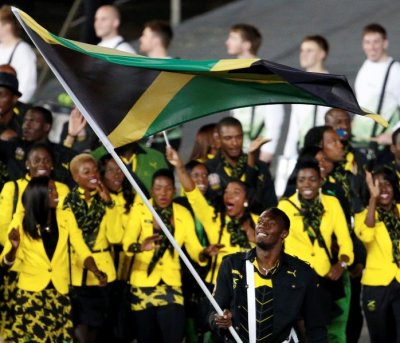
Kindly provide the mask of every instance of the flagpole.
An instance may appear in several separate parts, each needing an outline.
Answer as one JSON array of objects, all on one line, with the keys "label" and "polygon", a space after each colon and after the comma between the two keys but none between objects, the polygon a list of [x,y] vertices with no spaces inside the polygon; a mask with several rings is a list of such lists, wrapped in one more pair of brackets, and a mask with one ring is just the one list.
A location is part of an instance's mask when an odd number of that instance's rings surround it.
[{"label": "flagpole", "polygon": [[[212,305],[219,315],[224,315],[222,310],[195,269],[159,216],[152,206],[147,198],[137,183],[132,176],[120,157],[115,151],[113,146],[106,135],[92,118],[75,94],[65,82],[54,66],[49,61],[32,38],[28,30],[25,30],[28,35],[58,80],[64,88],[96,134],[106,149],[114,159],[124,174],[153,216],[174,248],[176,249],[179,255]],[[229,329],[231,334],[237,343],[242,343],[242,341],[232,325]],[[17,18],[23,28],[25,29],[25,23],[21,18],[16,7],[12,7],[12,11]]]},{"label": "flagpole", "polygon": [[167,134],[165,130],[164,129],[163,134],[166,144],[167,147],[171,147]]}]

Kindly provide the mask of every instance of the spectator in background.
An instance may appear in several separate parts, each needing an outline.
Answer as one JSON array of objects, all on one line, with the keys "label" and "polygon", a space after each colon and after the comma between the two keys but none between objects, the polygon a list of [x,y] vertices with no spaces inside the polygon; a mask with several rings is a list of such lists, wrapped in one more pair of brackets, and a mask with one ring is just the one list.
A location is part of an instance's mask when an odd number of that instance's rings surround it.
[{"label": "spectator in background", "polygon": [[[315,126],[323,125],[324,121],[324,115],[329,108],[323,106],[295,104],[292,107],[288,132],[283,154],[285,158],[290,159],[296,158],[299,150],[303,147],[304,138],[309,129]],[[306,72],[327,73],[325,66],[325,62],[327,58],[329,50],[329,45],[327,40],[323,37],[319,35],[314,35],[303,38],[300,48],[300,65]]]},{"label": "spectator in background", "polygon": [[[271,143],[261,146],[259,159],[267,163],[271,161],[276,150],[279,139],[281,133],[281,129],[284,116],[284,107],[280,104],[275,105],[268,105],[238,108],[231,111],[231,115],[241,122],[243,130],[243,151],[247,152],[250,144],[255,138],[260,137],[271,139]],[[227,53],[232,56],[243,59],[258,59],[257,54],[262,41],[262,35],[256,27],[246,24],[236,24],[231,27],[228,38],[225,43],[227,48]]]},{"label": "spectator in background", "polygon": [[81,41],[91,44],[96,44],[100,41],[96,36],[94,29],[94,20],[95,14],[97,10],[100,6],[109,4],[113,3],[113,0],[83,0],[82,3],[85,17],[85,21],[82,26]]},{"label": "spectator in background", "polygon": [[170,58],[168,53],[168,49],[171,43],[173,37],[173,33],[172,29],[168,23],[164,21],[158,20],[154,20],[149,22],[145,23],[143,32],[139,39],[140,47],[140,52],[144,53],[146,56],[154,58]]},{"label": "spectator in background", "polygon": [[[149,57],[154,58],[171,58],[168,52],[169,47],[173,38],[173,31],[168,22],[157,20],[146,22],[141,37],[139,38],[140,52]],[[171,145],[174,149],[178,150],[181,142],[182,130],[180,126],[167,130],[167,136]],[[163,134],[161,133],[150,137],[146,143],[147,146],[158,150],[163,153],[165,152],[165,140]]]},{"label": "spectator in background", "polygon": [[119,27],[121,22],[121,16],[119,10],[115,6],[109,5],[104,5],[97,9],[95,16],[94,25],[96,36],[102,40],[98,44],[99,46],[104,47],[111,48],[135,54],[136,52],[132,47],[118,32]]},{"label": "spectator in background", "polygon": [[19,32],[20,26],[9,5],[5,5],[0,8],[0,64],[9,64],[16,70],[19,83],[19,90],[22,94],[19,100],[26,103],[30,101],[37,87],[37,73],[36,56],[29,44],[22,40]]},{"label": "spectator in background", "polygon": [[355,90],[358,102],[363,107],[373,112],[381,114],[389,123],[389,127],[385,129],[367,118],[360,116],[353,117],[353,130],[354,140],[359,148],[369,149],[372,158],[376,153],[377,145],[370,142],[371,138],[377,144],[385,144],[389,145],[391,142],[391,132],[399,127],[400,115],[400,63],[394,60],[388,54],[389,42],[385,28],[379,24],[374,23],[366,26],[363,30],[362,45],[366,58],[357,75],[355,83]]}]

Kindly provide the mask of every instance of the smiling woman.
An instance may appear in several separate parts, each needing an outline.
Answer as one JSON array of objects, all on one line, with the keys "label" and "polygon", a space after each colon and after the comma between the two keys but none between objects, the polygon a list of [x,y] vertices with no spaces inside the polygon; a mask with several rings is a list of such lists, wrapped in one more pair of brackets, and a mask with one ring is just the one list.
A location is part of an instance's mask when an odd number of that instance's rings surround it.
[{"label": "smiling woman", "polygon": [[[208,203],[204,195],[186,170],[176,151],[171,148],[167,148],[167,158],[170,163],[176,167],[176,171],[183,188],[186,196],[192,208],[196,218],[200,221],[207,235],[208,241],[212,244],[218,244],[223,246],[212,260],[211,266],[205,280],[212,287],[215,283],[220,265],[224,256],[236,252],[249,250],[255,241],[254,229],[258,216],[250,212],[248,206],[248,191],[245,183],[239,180],[233,178],[228,182],[223,194],[223,199],[219,204],[214,207]],[[240,140],[242,138],[232,132],[233,138],[226,139]]]},{"label": "smiling woman", "polygon": [[[346,342],[346,326],[349,308],[350,292],[344,292],[348,287],[348,275],[345,267],[353,262],[353,246],[347,226],[344,214],[340,204],[336,198],[320,193],[321,182],[320,169],[317,161],[307,160],[299,160],[295,168],[297,172],[296,181],[296,192],[292,197],[280,199],[278,207],[287,214],[291,222],[291,230],[285,242],[285,251],[289,254],[298,257],[309,264],[319,277],[322,291],[322,301],[327,309],[325,319],[328,326],[328,333],[330,337],[336,337],[338,342]],[[343,313],[339,315],[334,310],[334,302],[340,299]],[[334,237],[336,237],[338,248],[337,254],[332,248]],[[338,281],[336,284],[331,281]]]},{"label": "smiling woman", "polygon": [[[122,239],[123,231],[120,214],[106,187],[102,184],[96,161],[90,154],[79,154],[70,161],[70,169],[73,178],[77,185],[67,196],[64,202],[64,208],[69,208],[73,213],[86,244],[90,249],[96,262],[108,276],[108,281],[113,282],[116,278],[116,272],[111,254],[111,245],[120,244]],[[98,331],[107,318],[110,306],[110,296],[112,284],[102,288],[98,286],[97,277],[94,273],[88,272],[76,257],[76,253],[73,252],[71,258],[71,282],[76,296],[72,300],[72,306],[74,313],[74,323],[76,327],[76,334],[82,341],[86,341],[89,336],[96,337]]]},{"label": "smiling woman", "polygon": [[400,284],[398,278],[400,271],[400,193],[398,181],[392,170],[386,167],[381,167],[374,170],[373,174],[367,173],[367,183],[370,193],[369,206],[355,217],[355,232],[367,249],[367,258],[366,265],[361,282],[363,286],[363,307],[372,343],[395,341],[399,334],[399,326],[393,323],[398,323],[400,319],[400,313],[397,304],[399,300]]},{"label": "smiling woman", "polygon": [[78,254],[80,262],[89,270],[97,275],[99,284],[106,284],[107,278],[97,267],[70,211],[66,211],[57,206],[59,198],[54,181],[45,176],[41,176],[32,179],[27,186],[22,199],[24,209],[15,214],[1,258],[2,267],[18,271],[17,289],[13,295],[13,318],[10,329],[6,331],[6,341],[53,341],[62,340],[69,343],[72,339],[71,303],[68,293],[68,247],[69,242]]}]

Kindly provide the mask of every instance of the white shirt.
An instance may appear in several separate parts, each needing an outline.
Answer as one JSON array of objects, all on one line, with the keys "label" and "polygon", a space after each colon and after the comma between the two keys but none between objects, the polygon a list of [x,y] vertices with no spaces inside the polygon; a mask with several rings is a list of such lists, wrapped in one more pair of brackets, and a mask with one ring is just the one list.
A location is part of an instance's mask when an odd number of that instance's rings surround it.
[{"label": "white shirt", "polygon": [[135,54],[136,54],[136,52],[133,48],[128,42],[124,41],[123,37],[118,35],[110,39],[104,40],[98,43],[98,46],[109,48],[117,49],[118,50],[128,52]]},{"label": "white shirt", "polygon": [[[17,77],[19,84],[19,90],[23,95],[18,99],[23,102],[28,102],[31,98],[36,90],[37,84],[37,61],[36,56],[33,50],[29,44],[24,41],[20,41],[20,42],[16,48],[10,64],[15,69],[17,73]],[[14,46],[10,47],[4,47],[0,45],[0,64],[8,64],[12,53],[14,49]]]},{"label": "white shirt", "polygon": [[[259,137],[270,138],[271,142],[266,143],[261,147],[261,151],[274,154],[276,149],[279,138],[281,133],[281,129],[284,117],[284,105],[262,105],[260,106],[238,108],[231,111],[231,115],[240,121],[242,125],[244,135],[243,146],[243,151],[247,152],[251,140],[250,135],[252,136],[256,135],[258,131],[260,132]],[[254,110],[253,125],[251,126],[253,108]],[[263,128],[259,130],[263,124],[264,124]],[[253,137],[254,139],[258,137]]]},{"label": "white shirt", "polygon": [[[307,133],[314,125],[314,117],[316,113],[315,126],[325,125],[325,116],[326,112],[330,109],[329,107],[321,106],[298,104],[293,104],[292,106],[288,131],[285,147],[283,153],[284,157],[288,159],[297,158],[298,154],[298,149],[302,147],[304,142],[304,138]],[[316,108],[317,110],[315,114]]]},{"label": "white shirt", "polygon": [[[386,62],[373,62],[367,59],[361,67],[357,75],[355,83],[355,88],[357,99],[361,107],[365,108],[376,114],[385,76],[389,65],[393,59],[390,57]],[[391,130],[398,124],[400,100],[400,62],[395,62],[391,69],[387,83],[382,107],[380,114],[388,121],[392,118],[389,128]],[[372,119],[366,118],[358,115],[354,117],[352,124],[352,131],[355,141],[368,142],[372,134],[374,123]],[[378,126],[377,134],[382,133],[382,128]]]}]

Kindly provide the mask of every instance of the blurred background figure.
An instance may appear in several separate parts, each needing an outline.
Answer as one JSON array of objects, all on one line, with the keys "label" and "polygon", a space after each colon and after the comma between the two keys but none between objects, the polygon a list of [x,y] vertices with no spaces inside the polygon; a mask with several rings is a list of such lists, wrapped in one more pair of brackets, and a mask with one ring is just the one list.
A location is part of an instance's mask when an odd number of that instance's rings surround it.
[{"label": "blurred background figure", "polygon": [[10,6],[5,5],[0,8],[0,64],[9,64],[16,70],[19,83],[19,90],[22,94],[20,100],[25,103],[30,101],[37,87],[37,74],[36,55],[29,44],[22,40],[20,33],[21,28],[16,18],[13,14]]}]

